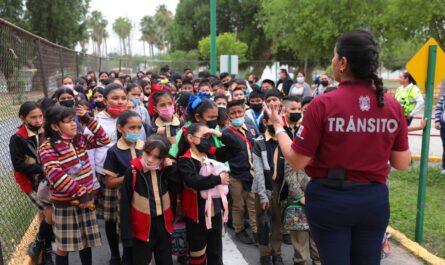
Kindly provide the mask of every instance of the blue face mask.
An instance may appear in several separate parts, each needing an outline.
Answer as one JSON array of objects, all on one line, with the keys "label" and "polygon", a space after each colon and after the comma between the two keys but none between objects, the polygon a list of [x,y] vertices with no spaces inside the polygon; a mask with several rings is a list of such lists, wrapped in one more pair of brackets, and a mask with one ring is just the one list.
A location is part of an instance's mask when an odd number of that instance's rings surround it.
[{"label": "blue face mask", "polygon": [[129,142],[134,143],[135,143],[141,138],[141,134],[140,132],[138,133],[126,133],[125,139]]},{"label": "blue face mask", "polygon": [[140,102],[140,99],[138,98],[133,98],[132,100],[135,106],[135,107],[139,106]]},{"label": "blue face mask", "polygon": [[235,127],[240,127],[245,123],[245,119],[244,117],[240,117],[240,118],[231,119],[231,124]]}]

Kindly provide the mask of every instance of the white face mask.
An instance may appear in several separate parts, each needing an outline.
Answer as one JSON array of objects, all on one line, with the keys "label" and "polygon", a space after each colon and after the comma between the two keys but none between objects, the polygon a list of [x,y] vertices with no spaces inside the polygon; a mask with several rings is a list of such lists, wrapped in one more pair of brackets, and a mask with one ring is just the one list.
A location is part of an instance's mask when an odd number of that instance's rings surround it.
[{"label": "white face mask", "polygon": [[67,87],[73,90],[74,89],[74,85],[72,84],[66,84],[68,85],[64,85],[64,87]]},{"label": "white face mask", "polygon": [[227,106],[224,104],[220,104],[216,106],[226,109]]},{"label": "white face mask", "polygon": [[297,77],[297,82],[299,83],[303,83],[305,80],[305,78],[303,77]]}]

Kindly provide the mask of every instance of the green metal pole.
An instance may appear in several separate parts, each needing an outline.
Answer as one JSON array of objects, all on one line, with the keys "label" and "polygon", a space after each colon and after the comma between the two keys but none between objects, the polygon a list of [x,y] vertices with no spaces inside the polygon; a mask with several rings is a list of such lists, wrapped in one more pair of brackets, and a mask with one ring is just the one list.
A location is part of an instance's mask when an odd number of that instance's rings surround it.
[{"label": "green metal pole", "polygon": [[232,65],[232,63],[231,56],[229,53],[228,58],[228,72],[230,76],[232,73],[231,71]]},{"label": "green metal pole", "polygon": [[421,156],[420,167],[419,184],[418,195],[417,208],[415,241],[421,244],[423,243],[423,235],[424,213],[426,190],[426,184],[428,172],[428,161],[429,153],[430,137],[432,108],[432,104],[434,88],[434,83],[436,67],[436,63],[437,45],[429,45],[428,65],[426,87],[426,95],[424,113],[424,117],[428,119],[426,126],[423,131],[422,140]]},{"label": "green metal pole", "polygon": [[211,74],[215,75],[217,71],[216,68],[216,0],[210,0],[210,40],[211,44],[210,55],[210,66]]}]

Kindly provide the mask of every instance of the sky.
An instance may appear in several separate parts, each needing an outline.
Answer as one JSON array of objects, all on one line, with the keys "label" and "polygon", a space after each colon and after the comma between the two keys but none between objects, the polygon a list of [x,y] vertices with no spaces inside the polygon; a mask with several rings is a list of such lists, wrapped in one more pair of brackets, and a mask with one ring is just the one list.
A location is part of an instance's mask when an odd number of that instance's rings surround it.
[{"label": "sky", "polygon": [[[146,15],[154,15],[157,6],[161,4],[165,4],[168,10],[174,14],[179,0],[165,0],[161,1],[151,0],[91,0],[90,5],[90,12],[97,10],[102,12],[102,13],[108,21],[107,31],[111,37],[107,40],[108,48],[108,52],[119,52],[119,39],[112,29],[112,25],[115,19],[121,16],[129,18],[133,24],[133,28],[131,36],[132,47],[131,48],[132,54],[138,54],[143,55],[143,46],[141,41],[139,41],[141,35],[140,30],[139,23],[142,17]],[[93,53],[91,41],[88,47],[88,53]],[[146,46],[146,51],[148,54],[148,50]]]}]

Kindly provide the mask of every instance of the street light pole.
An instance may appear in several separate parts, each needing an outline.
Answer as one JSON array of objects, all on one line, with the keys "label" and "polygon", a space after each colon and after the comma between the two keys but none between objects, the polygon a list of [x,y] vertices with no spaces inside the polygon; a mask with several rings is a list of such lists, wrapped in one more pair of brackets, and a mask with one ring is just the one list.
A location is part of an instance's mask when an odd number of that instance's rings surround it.
[{"label": "street light pole", "polygon": [[211,45],[210,50],[210,70],[212,75],[215,75],[217,70],[216,69],[216,0],[210,0],[210,41]]}]

